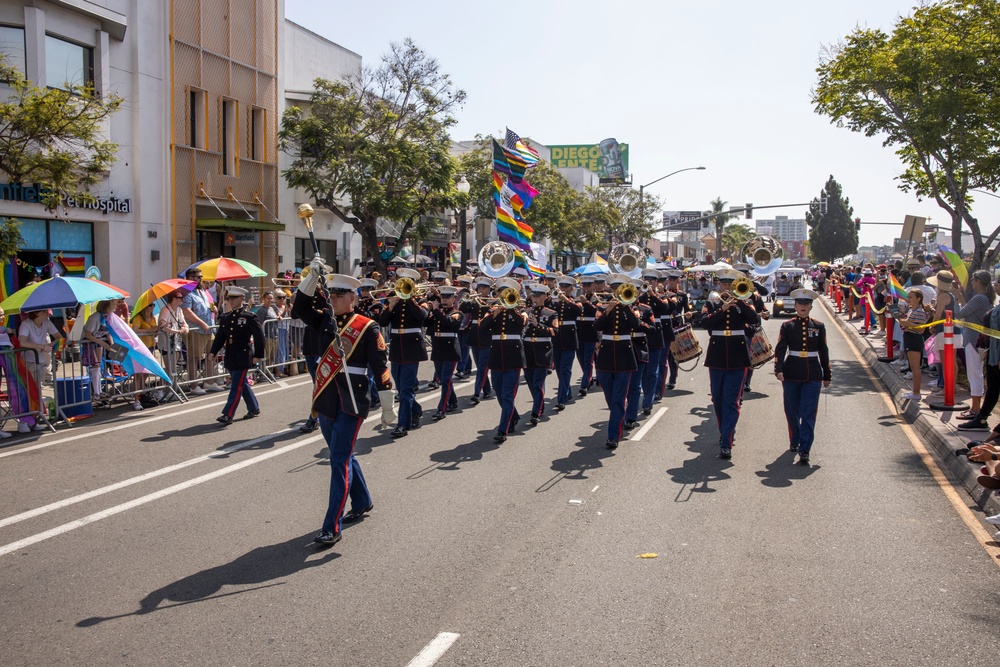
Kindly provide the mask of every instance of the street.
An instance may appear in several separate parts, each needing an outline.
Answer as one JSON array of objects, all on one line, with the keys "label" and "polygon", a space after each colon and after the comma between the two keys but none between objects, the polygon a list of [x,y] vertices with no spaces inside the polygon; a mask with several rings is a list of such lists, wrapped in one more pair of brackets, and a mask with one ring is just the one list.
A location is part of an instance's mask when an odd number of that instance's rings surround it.
[{"label": "street", "polygon": [[[821,398],[811,467],[791,464],[779,388],[768,364],[757,372],[742,411],[732,461],[718,460],[718,432],[708,396],[708,373],[698,362],[616,451],[604,449],[607,408],[599,389],[554,412],[555,375],[548,376],[546,416],[535,428],[523,421],[503,445],[492,441],[500,411],[495,399],[471,406],[471,382],[456,384],[462,411],[431,423],[439,392],[422,392],[423,426],[396,442],[377,426],[378,411],[363,425],[356,449],[376,505],[365,521],[346,527],[343,541],[326,551],[311,544],[326,509],[330,472],[321,435],[297,431],[309,408],[308,375],[257,386],[263,416],[222,428],[215,421],[225,397],[219,393],[139,412],[105,413],[57,433],[11,439],[0,451],[0,664],[15,666],[108,665],[406,665],[442,632],[458,635],[435,664],[443,667],[489,665],[994,665],[1000,582],[995,541],[983,547],[938,484],[829,314],[818,306],[813,315],[827,323],[834,381]],[[516,404],[526,414],[531,396],[522,385]],[[770,320],[765,327],[773,344],[781,321]]]}]

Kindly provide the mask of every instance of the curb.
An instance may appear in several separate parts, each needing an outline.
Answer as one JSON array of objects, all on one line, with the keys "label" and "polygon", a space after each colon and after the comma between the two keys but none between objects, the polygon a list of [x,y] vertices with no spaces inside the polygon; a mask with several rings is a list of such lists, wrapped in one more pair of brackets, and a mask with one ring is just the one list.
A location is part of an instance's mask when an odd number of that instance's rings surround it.
[{"label": "curb", "polygon": [[[955,451],[966,446],[970,440],[986,438],[989,432],[959,432],[953,424],[958,423],[950,417],[953,413],[933,411],[920,402],[909,400],[898,403],[898,396],[910,390],[910,383],[899,375],[890,364],[878,360],[885,347],[877,352],[872,340],[861,335],[858,330],[840,317],[827,296],[823,295],[820,300],[830,319],[847,336],[855,343],[867,363],[883,386],[894,399],[893,401],[900,413],[921,437],[940,467],[955,483],[963,488],[972,502],[987,515],[1000,514],[1000,501],[991,491],[980,486],[977,480],[980,473],[980,465],[965,458],[955,455]],[[875,339],[882,343],[884,339]]]}]

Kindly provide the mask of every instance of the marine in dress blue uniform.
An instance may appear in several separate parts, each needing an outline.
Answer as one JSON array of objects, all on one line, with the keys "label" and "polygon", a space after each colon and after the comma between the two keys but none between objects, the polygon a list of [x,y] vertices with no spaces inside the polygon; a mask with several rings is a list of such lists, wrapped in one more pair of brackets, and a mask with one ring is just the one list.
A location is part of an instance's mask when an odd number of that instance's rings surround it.
[{"label": "marine in dress blue uniform", "polygon": [[790,297],[794,300],[796,317],[782,324],[775,350],[775,375],[782,383],[785,415],[788,426],[790,450],[798,453],[798,463],[809,465],[811,448],[814,441],[815,424],[821,387],[829,387],[832,380],[825,324],[809,317],[814,299],[819,298],[817,293],[806,288],[792,291]]},{"label": "marine in dress blue uniform", "polygon": [[[322,268],[321,259],[312,262],[310,273],[300,284],[293,303],[292,314],[317,333],[325,347],[323,356],[318,365],[312,400],[313,407],[319,415],[320,428],[329,449],[331,478],[328,507],[321,530],[313,542],[330,545],[340,541],[342,524],[360,521],[373,509],[373,501],[360,465],[353,453],[357,435],[370,409],[368,370],[375,374],[381,394],[382,424],[389,425],[394,421],[392,387],[388,368],[386,346],[376,322],[354,311],[359,281],[349,276],[334,274],[325,277],[332,313],[316,310],[313,299]],[[351,502],[351,510],[345,516],[344,511],[348,497]]]},{"label": "marine in dress blue uniform", "polygon": [[[498,442],[504,442],[508,434],[515,428],[520,416],[514,405],[521,372],[526,363],[522,337],[527,319],[525,315],[513,308],[506,308],[498,305],[493,308],[480,325],[490,331],[491,343],[489,365],[493,387],[501,407],[500,421],[494,440]],[[516,281],[510,278],[503,278],[497,282],[497,287],[501,292],[505,289],[514,289],[519,291],[520,287]]]},{"label": "marine in dress blue uniform", "polygon": [[[640,296],[639,302],[651,309],[653,324],[648,328],[646,337],[648,349],[648,358],[642,378],[642,413],[650,416],[653,403],[657,396],[662,394],[661,380],[667,347],[673,339],[672,327],[668,317],[671,311],[670,303],[662,299],[660,294],[656,293],[656,285],[660,278],[659,272],[655,270],[648,270],[643,272],[643,277],[650,286],[649,290]],[[665,341],[665,329],[671,333]]]},{"label": "marine in dress blue uniform", "polygon": [[[606,448],[616,449],[622,436],[625,418],[626,402],[632,375],[638,368],[634,351],[632,333],[639,330],[639,319],[633,308],[616,300],[610,302],[600,311],[595,326],[602,336],[595,356],[595,366],[600,384],[610,411],[607,434]],[[630,280],[626,275],[614,274],[609,281],[609,286],[614,288]]]},{"label": "marine in dress blue uniform", "polygon": [[[672,323],[670,340],[673,341],[673,329],[684,326],[693,316],[688,296],[680,284],[680,279],[683,274],[678,270],[668,270],[666,277],[666,291],[674,295],[671,299],[671,312],[669,318]],[[671,352],[668,345],[665,356],[663,389],[672,390],[676,386],[678,370],[678,365]]]},{"label": "marine in dress blue uniform", "polygon": [[[762,320],[766,320],[770,318],[770,312],[764,301],[763,296],[767,294],[769,290],[763,286],[755,284],[757,291],[751,296],[750,301],[758,314]],[[747,372],[744,387],[744,393],[748,393],[752,391],[751,384],[755,369],[751,367]],[[744,273],[747,277],[752,279],[750,273],[752,268],[749,264],[743,263],[736,263],[733,268]],[[751,336],[759,331],[761,327],[758,325]]]},{"label": "marine in dress blue uniform", "polygon": [[437,411],[431,418],[436,421],[446,418],[446,412],[458,407],[453,388],[453,378],[458,364],[461,360],[461,349],[458,339],[463,317],[462,313],[454,308],[457,288],[450,286],[440,287],[440,306],[435,302],[429,302],[430,311],[428,333],[433,323],[433,336],[431,340],[431,358],[438,369],[438,375],[441,388],[441,395]]},{"label": "marine in dress blue uniform", "polygon": [[556,409],[561,411],[573,396],[571,377],[573,364],[579,344],[577,333],[577,319],[582,316],[583,310],[569,295],[576,283],[575,277],[562,276],[557,279],[559,290],[551,299],[551,308],[557,313],[555,323],[556,333],[553,343],[553,362],[558,381],[556,400]]},{"label": "marine in dress blue uniform", "polygon": [[[711,395],[720,433],[720,458],[730,459],[735,441],[735,432],[740,413],[742,393],[747,369],[751,367],[748,343],[753,327],[759,323],[759,317],[751,304],[746,301],[735,300],[722,304],[713,310],[705,309],[702,321],[709,333],[710,338],[706,354],[705,366],[709,368]],[[728,293],[733,281],[742,274],[734,270],[729,269],[717,272],[723,296]]]},{"label": "marine in dress blue uniform", "polygon": [[[626,404],[626,419],[624,425],[624,430],[630,430],[639,425],[637,421],[642,399],[642,389],[643,379],[646,375],[650,357],[649,350],[649,338],[652,332],[656,331],[653,310],[650,306],[637,302],[633,306],[634,310],[638,309],[639,319],[639,327],[632,332],[633,344],[633,350],[636,357],[637,368],[631,377]],[[633,284],[639,289],[642,281],[632,280]]]},{"label": "marine in dress blue uniform", "polygon": [[583,276],[580,281],[584,291],[578,302],[581,307],[581,315],[577,320],[577,331],[579,342],[576,356],[582,371],[579,393],[580,396],[586,396],[593,381],[593,358],[598,336],[595,326],[598,300],[595,294],[597,290],[594,276]]},{"label": "marine in dress blue uniform", "polygon": [[533,399],[530,421],[532,425],[537,424],[543,413],[544,408],[545,386],[546,377],[552,362],[553,339],[555,332],[553,325],[557,313],[544,305],[549,291],[545,285],[535,284],[530,287],[532,306],[526,311],[527,321],[523,341],[526,363],[524,371],[526,382]]},{"label": "marine in dress blue uniform", "polygon": [[[455,379],[465,379],[471,374],[472,366],[471,349],[468,337],[468,330],[469,318],[463,318],[459,333],[459,342],[461,359],[456,367]],[[456,293],[456,303],[461,303],[463,299],[469,295],[473,280],[472,275],[461,275],[456,278],[455,283],[458,289]]]},{"label": "marine in dress blue uniform", "polygon": [[[399,410],[397,427],[389,434],[394,438],[406,437],[410,428],[418,427],[422,410],[415,399],[419,363],[427,360],[427,353],[423,341],[423,326],[427,318],[428,310],[417,303],[415,298],[404,299],[391,297],[377,324],[389,328],[389,359],[393,382],[397,389],[399,397]],[[421,275],[413,269],[402,268],[397,271],[397,276],[409,278],[417,282]]]},{"label": "marine in dress blue uniform", "polygon": [[468,319],[467,332],[467,338],[470,348],[470,356],[475,360],[476,370],[473,394],[470,400],[474,405],[479,403],[482,398],[490,398],[492,388],[489,377],[489,359],[492,342],[491,335],[488,329],[481,326],[483,320],[490,311],[490,307],[480,301],[489,298],[492,281],[484,276],[473,283],[473,287],[476,291],[478,299],[470,299],[465,301],[460,305],[460,309]]},{"label": "marine in dress blue uniform", "polygon": [[265,343],[258,318],[244,309],[244,302],[248,290],[233,286],[226,288],[227,312],[220,317],[217,332],[210,351],[210,355],[216,355],[225,347],[224,364],[230,374],[231,384],[228,398],[221,415],[217,421],[224,425],[231,424],[241,398],[246,404],[248,411],[243,419],[252,419],[260,414],[259,404],[249,383],[249,372],[262,358]]}]

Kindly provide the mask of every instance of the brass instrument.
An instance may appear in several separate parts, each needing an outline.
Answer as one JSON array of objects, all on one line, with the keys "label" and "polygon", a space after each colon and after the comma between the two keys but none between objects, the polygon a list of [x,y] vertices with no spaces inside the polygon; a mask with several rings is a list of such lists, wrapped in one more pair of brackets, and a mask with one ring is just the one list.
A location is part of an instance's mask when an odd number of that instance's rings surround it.
[{"label": "brass instrument", "polygon": [[646,254],[642,248],[635,244],[623,243],[613,248],[609,254],[608,259],[608,263],[609,267],[613,273],[619,273],[627,275],[632,278],[638,278],[641,274],[642,269],[645,264]]},{"label": "brass instrument", "polygon": [[772,273],[780,268],[783,262],[783,249],[779,242],[770,236],[756,236],[744,245],[741,251],[745,262],[751,265],[753,271],[759,275],[766,275]]},{"label": "brass instrument", "polygon": [[624,283],[615,290],[615,296],[618,301],[625,305],[630,305],[636,301],[640,294],[640,290],[633,283]]},{"label": "brass instrument", "polygon": [[499,303],[506,309],[512,309],[524,305],[524,301],[520,298],[520,292],[514,288],[508,287],[500,291],[498,299]]},{"label": "brass instrument", "polygon": [[498,241],[493,241],[485,245],[479,253],[478,262],[481,272],[491,278],[495,279],[505,276],[512,271],[515,260],[515,248],[510,244]]},{"label": "brass instrument", "polygon": [[745,301],[751,298],[756,292],[756,284],[749,278],[745,276],[741,276],[732,282],[731,289],[721,295],[722,303],[734,303],[737,301]]},{"label": "brass instrument", "polygon": [[[430,289],[436,286],[432,283],[427,282],[415,283],[411,278],[403,277],[399,277],[395,282],[392,289],[395,297],[405,300],[409,300],[415,296],[422,296]],[[387,291],[383,289],[377,291]],[[390,298],[388,297],[379,297],[382,298]]]}]

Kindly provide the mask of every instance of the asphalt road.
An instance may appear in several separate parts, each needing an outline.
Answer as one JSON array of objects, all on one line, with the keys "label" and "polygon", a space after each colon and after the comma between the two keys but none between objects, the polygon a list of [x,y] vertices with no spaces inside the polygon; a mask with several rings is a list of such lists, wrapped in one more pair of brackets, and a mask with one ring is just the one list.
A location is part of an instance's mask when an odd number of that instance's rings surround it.
[{"label": "asphalt road", "polygon": [[[500,410],[495,401],[470,406],[468,384],[458,386],[462,411],[394,442],[370,420],[362,429],[357,449],[377,507],[329,551],[310,545],[325,512],[330,471],[320,436],[298,434],[310,391],[302,377],[259,388],[263,417],[222,428],[215,423],[223,398],[213,395],[138,413],[106,414],[58,434],[17,436],[0,449],[0,665],[25,665],[406,665],[441,633],[456,633],[437,665],[995,665],[1000,570],[946,498],[840,333],[831,326],[834,384],[821,399],[812,467],[791,464],[778,384],[767,368],[758,372],[744,406],[732,462],[719,460],[704,367],[682,374],[679,386],[654,408],[655,423],[612,453],[603,447],[607,410],[598,391],[497,445],[492,440]],[[526,413],[530,394],[522,386],[517,403]],[[423,393],[426,416],[437,398]],[[779,325],[767,323],[773,341]]]}]

